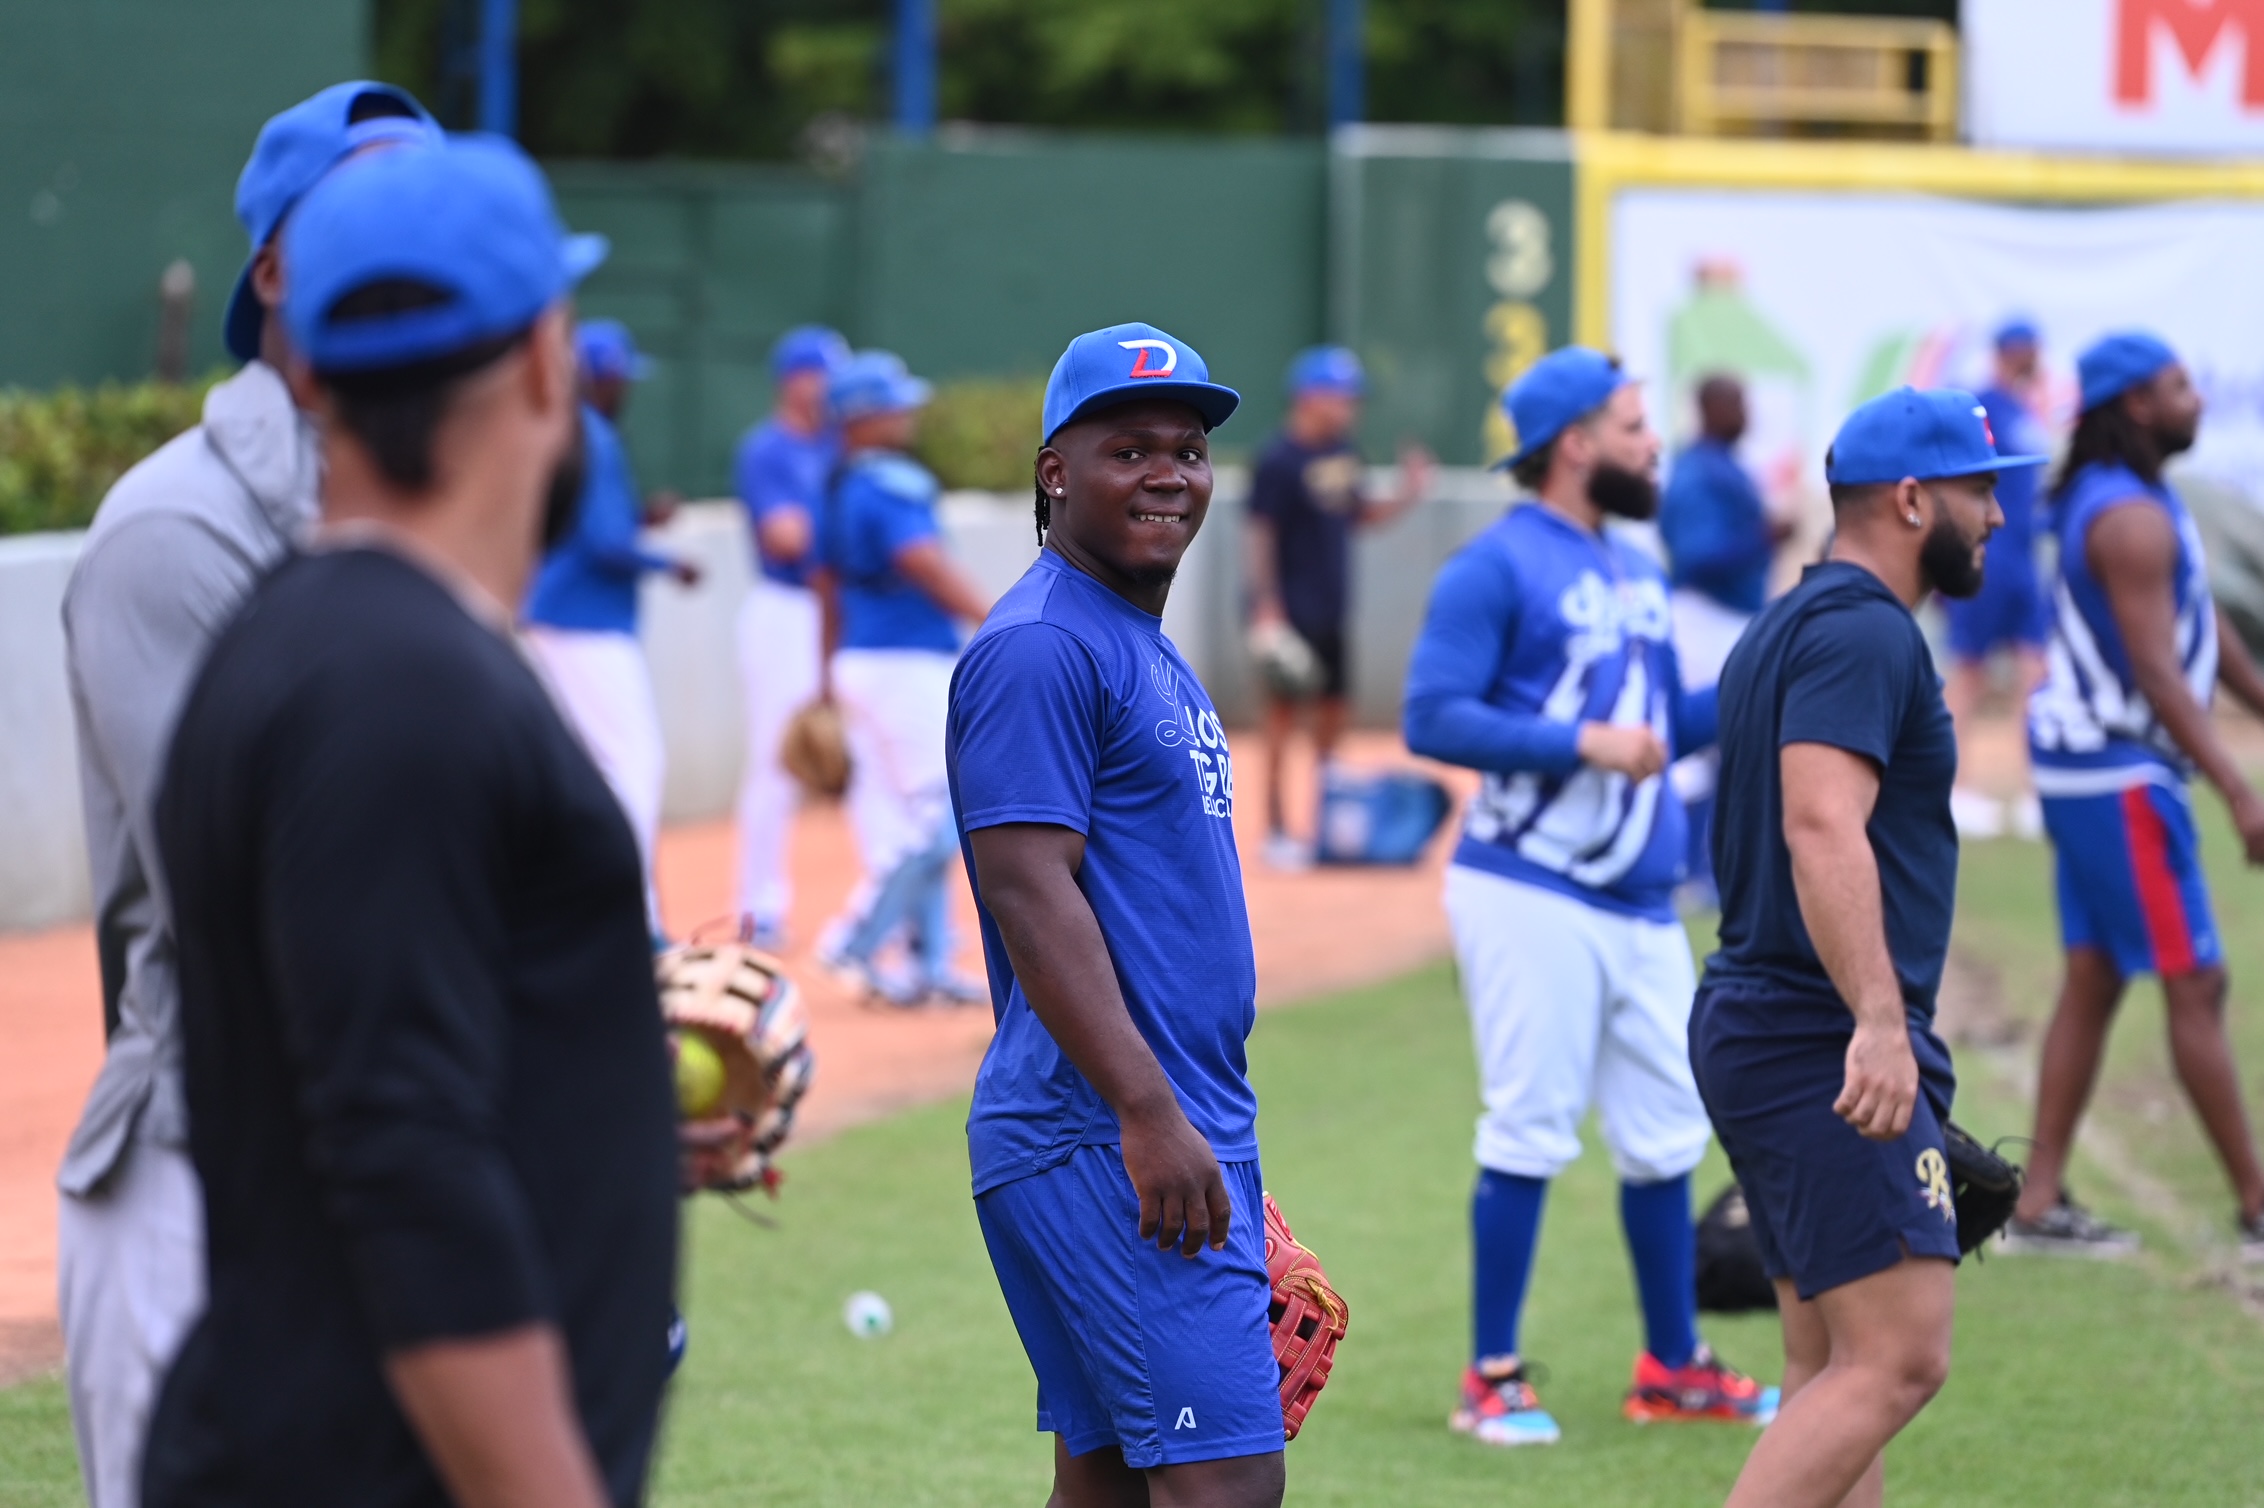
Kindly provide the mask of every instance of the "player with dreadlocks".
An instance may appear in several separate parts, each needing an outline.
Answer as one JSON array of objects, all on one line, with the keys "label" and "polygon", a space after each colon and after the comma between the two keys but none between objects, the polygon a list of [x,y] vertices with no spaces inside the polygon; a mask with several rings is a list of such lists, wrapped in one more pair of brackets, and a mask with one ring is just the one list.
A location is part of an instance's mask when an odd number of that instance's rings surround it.
[{"label": "player with dreadlocks", "polygon": [[2175,352],[2155,336],[2126,332],[2101,339],[2079,358],[2082,412],[2053,501],[2061,563],[2047,681],[2030,702],[2030,746],[2047,829],[2058,855],[2058,899],[2067,964],[2063,987],[2044,1040],[2029,1181],[2007,1238],[2013,1249],[2099,1255],[2134,1249],[2137,1237],[2099,1221],[2069,1196],[2062,1176],[2070,1144],[2099,1070],[2107,1033],[2131,975],[2152,972],[2162,979],[2175,1069],[2234,1188],[2243,1258],[2264,1261],[2264,1184],[2224,1023],[2228,983],[2186,787],[2197,770],[2224,797],[2250,865],[2264,864],[2264,800],[2243,776],[2208,713],[2219,682],[2246,706],[2264,712],[2264,678],[2211,597],[2201,539],[2191,514],[2163,474],[2163,464],[2195,442],[2203,401]]}]

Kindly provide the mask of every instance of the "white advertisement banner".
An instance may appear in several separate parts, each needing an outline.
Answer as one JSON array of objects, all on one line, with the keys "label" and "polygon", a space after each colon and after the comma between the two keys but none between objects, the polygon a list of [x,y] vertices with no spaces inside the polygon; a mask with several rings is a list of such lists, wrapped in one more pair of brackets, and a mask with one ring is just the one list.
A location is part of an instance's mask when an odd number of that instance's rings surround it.
[{"label": "white advertisement banner", "polygon": [[1962,8],[1968,133],[1976,145],[2169,153],[2264,153],[2264,0],[1966,0]]},{"label": "white advertisement banner", "polygon": [[1612,218],[1611,327],[1615,349],[1651,386],[1654,420],[1678,447],[1695,429],[1693,389],[1706,374],[1725,370],[1746,378],[1754,421],[1743,454],[1774,500],[1822,503],[1822,453],[1852,406],[1899,385],[1980,387],[1988,380],[1994,331],[2015,316],[2040,327],[2057,432],[2073,421],[2075,355],[2101,333],[2135,326],[2155,330],[2183,354],[2209,404],[2190,467],[2264,500],[2264,276],[2264,203],[2215,202],[2124,208],[2037,208],[1918,196],[1631,190],[1617,197]]}]

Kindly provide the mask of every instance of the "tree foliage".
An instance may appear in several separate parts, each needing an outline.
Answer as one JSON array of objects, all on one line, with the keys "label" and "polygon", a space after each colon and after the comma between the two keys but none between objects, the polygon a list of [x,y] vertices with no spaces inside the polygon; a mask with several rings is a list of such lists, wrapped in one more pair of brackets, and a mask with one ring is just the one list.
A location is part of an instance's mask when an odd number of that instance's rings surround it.
[{"label": "tree foliage", "polygon": [[[813,148],[812,122],[879,119],[887,114],[887,50],[894,0],[521,0],[521,135],[537,153],[556,156],[782,158]],[[1322,121],[1322,0],[938,0],[943,114],[951,120],[1144,131],[1271,133],[1316,130]],[[1550,126],[1562,120],[1566,0],[1367,0],[1368,114],[1373,120]],[[477,0],[376,0],[377,56],[381,75],[414,89],[454,124],[468,124],[472,111],[468,43],[476,24]],[[1793,0],[1792,10],[1956,17],[1956,0]],[[1756,0],[1713,0],[1730,8],[1752,8]]]}]

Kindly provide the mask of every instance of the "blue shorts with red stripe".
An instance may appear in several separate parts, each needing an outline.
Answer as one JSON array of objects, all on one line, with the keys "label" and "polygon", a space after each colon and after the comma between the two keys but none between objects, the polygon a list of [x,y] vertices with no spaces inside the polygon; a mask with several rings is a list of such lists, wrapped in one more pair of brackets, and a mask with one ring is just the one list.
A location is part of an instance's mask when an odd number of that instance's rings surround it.
[{"label": "blue shorts with red stripe", "polygon": [[2065,948],[2089,947],[2106,954],[2125,978],[2146,972],[2173,979],[2218,965],[2223,960],[2191,809],[2184,787],[2151,782],[2120,791],[2084,796],[2045,796],[2041,802],[2046,826],[2056,850],[2058,905]]}]

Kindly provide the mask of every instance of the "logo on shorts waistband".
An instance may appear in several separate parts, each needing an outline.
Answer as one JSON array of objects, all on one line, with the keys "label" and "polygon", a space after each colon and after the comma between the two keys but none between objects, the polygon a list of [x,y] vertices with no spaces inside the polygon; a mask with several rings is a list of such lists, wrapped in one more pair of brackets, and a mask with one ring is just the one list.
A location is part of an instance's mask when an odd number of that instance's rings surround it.
[{"label": "logo on shorts waistband", "polygon": [[1916,1160],[1916,1170],[1925,1204],[1942,1214],[1945,1221],[1954,1222],[1956,1217],[1953,1196],[1944,1155],[1940,1150],[1929,1148],[1921,1152]]}]

